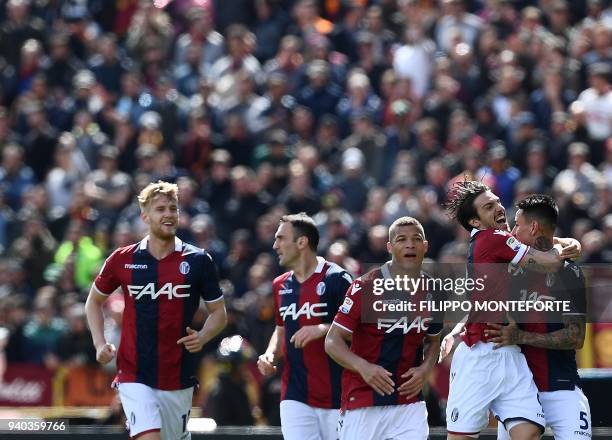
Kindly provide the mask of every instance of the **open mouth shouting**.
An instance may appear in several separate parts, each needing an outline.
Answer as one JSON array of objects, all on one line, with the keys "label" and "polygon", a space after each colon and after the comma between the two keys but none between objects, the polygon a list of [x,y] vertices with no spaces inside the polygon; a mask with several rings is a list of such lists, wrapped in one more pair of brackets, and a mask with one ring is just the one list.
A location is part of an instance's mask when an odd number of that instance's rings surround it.
[{"label": "open mouth shouting", "polygon": [[507,229],[507,220],[504,212],[495,217],[495,224],[498,229],[505,230]]}]

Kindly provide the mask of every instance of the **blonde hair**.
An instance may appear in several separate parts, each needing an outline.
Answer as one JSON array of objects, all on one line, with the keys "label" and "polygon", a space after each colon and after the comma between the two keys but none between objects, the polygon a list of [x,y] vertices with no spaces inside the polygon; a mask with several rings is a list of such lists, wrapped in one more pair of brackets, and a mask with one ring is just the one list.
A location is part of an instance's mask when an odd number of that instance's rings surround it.
[{"label": "blonde hair", "polygon": [[144,211],[150,204],[153,199],[154,198],[159,195],[163,195],[174,200],[178,201],[178,185],[160,180],[157,182],[148,184],[140,193],[137,197],[141,211]]}]

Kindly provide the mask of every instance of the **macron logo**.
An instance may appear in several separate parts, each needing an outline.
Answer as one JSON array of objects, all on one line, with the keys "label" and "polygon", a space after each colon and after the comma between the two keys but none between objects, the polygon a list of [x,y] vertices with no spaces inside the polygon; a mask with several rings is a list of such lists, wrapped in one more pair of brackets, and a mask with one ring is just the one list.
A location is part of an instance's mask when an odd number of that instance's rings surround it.
[{"label": "macron logo", "polygon": [[125,264],[124,267],[126,269],[146,269],[149,267],[145,264]]}]

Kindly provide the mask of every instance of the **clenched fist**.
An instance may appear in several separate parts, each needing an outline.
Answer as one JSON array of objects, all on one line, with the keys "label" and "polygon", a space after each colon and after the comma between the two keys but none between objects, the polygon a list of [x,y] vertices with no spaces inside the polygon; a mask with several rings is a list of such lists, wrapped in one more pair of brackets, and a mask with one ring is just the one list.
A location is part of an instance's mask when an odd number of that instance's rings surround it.
[{"label": "clenched fist", "polygon": [[99,363],[103,364],[107,364],[109,362],[114,358],[116,353],[116,349],[114,345],[107,342],[102,345],[96,348],[96,359]]}]

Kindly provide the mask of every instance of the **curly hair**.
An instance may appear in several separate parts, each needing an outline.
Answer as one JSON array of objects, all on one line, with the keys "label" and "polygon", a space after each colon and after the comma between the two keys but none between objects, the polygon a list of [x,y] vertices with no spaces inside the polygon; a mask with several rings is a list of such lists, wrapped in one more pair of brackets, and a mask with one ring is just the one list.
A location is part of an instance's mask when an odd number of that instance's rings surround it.
[{"label": "curly hair", "polygon": [[456,220],[469,232],[472,228],[468,221],[474,218],[479,218],[473,201],[481,194],[491,189],[479,180],[467,180],[456,182],[447,194],[447,202],[443,205],[449,217]]}]

